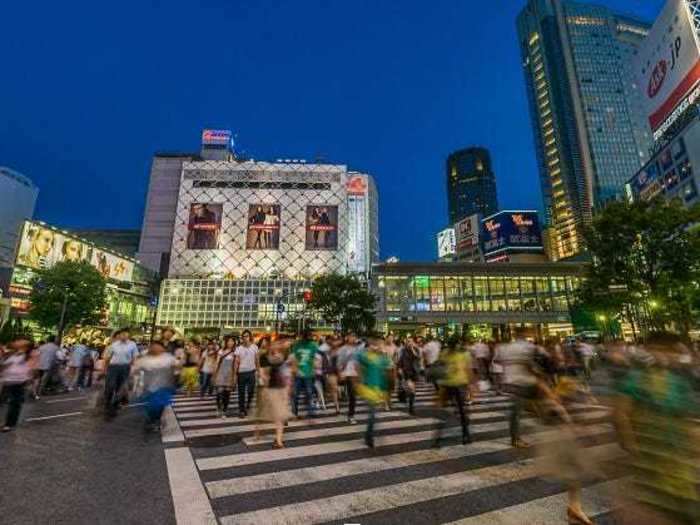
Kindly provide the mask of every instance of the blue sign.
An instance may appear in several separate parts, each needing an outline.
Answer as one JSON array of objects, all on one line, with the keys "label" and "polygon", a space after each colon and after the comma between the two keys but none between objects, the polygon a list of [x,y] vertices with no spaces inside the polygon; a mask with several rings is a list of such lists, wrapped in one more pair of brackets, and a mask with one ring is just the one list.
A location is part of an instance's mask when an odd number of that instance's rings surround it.
[{"label": "blue sign", "polygon": [[503,211],[482,220],[482,233],[483,251],[485,255],[510,248],[528,250],[540,250],[543,246],[541,232],[537,213],[533,211]]},{"label": "blue sign", "polygon": [[280,315],[281,314],[285,312],[285,305],[281,302],[277,304],[277,311]]}]

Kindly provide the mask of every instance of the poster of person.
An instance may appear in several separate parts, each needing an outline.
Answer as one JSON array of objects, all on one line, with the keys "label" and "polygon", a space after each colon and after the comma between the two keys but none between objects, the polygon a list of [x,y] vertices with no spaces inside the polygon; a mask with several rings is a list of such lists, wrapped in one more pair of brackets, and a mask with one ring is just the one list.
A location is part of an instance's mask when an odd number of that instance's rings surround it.
[{"label": "poster of person", "polygon": [[133,274],[133,263],[127,260],[102,250],[95,248],[92,252],[92,258],[91,263],[106,279],[114,279],[122,281],[131,281]]},{"label": "poster of person", "polygon": [[307,206],[306,213],[306,250],[336,250],[338,245],[338,210],[337,206]]},{"label": "poster of person", "polygon": [[23,230],[17,258],[17,264],[37,269],[48,268],[52,266],[55,262],[55,251],[58,238],[63,237],[52,230],[30,222],[25,222]]},{"label": "poster of person", "polygon": [[222,209],[222,204],[210,203],[193,203],[190,208],[188,227],[187,248],[195,250],[217,249],[219,242],[219,235],[221,227]]},{"label": "poster of person", "polygon": [[76,262],[89,261],[91,257],[91,248],[88,246],[77,240],[61,236],[59,236],[60,248],[57,254],[57,262],[61,262],[65,261]]},{"label": "poster of person", "polygon": [[258,204],[249,206],[246,248],[252,250],[275,250],[279,249],[280,232],[280,205]]}]

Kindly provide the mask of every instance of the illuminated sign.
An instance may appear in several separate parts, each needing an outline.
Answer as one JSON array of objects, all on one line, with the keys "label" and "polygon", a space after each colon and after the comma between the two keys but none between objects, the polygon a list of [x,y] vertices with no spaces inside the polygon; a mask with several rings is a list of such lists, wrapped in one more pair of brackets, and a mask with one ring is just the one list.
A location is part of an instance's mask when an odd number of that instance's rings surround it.
[{"label": "illuminated sign", "polygon": [[228,145],[232,143],[232,132],[229,130],[219,130],[205,129],[202,133],[202,145]]},{"label": "illuminated sign", "polygon": [[437,234],[438,253],[438,257],[441,258],[456,254],[456,243],[455,232],[454,228],[447,228]]},{"label": "illuminated sign", "polygon": [[543,247],[537,212],[533,211],[503,211],[482,220],[483,230],[483,250],[486,255],[509,249],[535,251],[540,251]]},{"label": "illuminated sign", "polygon": [[359,176],[353,176],[349,178],[346,184],[346,190],[349,195],[353,195],[362,196],[366,195],[368,187],[365,177],[357,175]]},{"label": "illuminated sign", "polygon": [[634,63],[637,79],[637,84],[649,124],[655,139],[659,138],[700,94],[700,52],[695,34],[695,26],[686,0],[669,0],[666,4],[640,48]]},{"label": "illuminated sign", "polygon": [[479,238],[480,223],[478,214],[474,214],[455,224],[456,248],[457,255],[472,251],[476,248],[478,248]]}]

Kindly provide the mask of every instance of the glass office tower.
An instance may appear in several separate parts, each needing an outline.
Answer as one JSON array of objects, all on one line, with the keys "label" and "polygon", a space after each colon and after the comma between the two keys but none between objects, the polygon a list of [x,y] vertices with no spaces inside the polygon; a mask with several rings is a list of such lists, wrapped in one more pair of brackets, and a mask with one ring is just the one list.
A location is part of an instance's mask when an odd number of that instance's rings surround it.
[{"label": "glass office tower", "polygon": [[491,167],[491,159],[487,149],[475,147],[458,150],[448,156],[446,165],[449,223],[453,225],[471,215],[479,214],[483,217],[497,212],[498,208],[495,177]]},{"label": "glass office tower", "polygon": [[557,0],[530,0],[518,17],[517,25],[537,153],[550,253],[554,259],[570,257],[582,251],[581,227],[590,220],[593,208],[623,195],[624,182],[645,163],[651,143],[651,135],[645,124],[632,72],[632,56],[648,32],[650,25],[626,16],[619,15],[604,7]]}]

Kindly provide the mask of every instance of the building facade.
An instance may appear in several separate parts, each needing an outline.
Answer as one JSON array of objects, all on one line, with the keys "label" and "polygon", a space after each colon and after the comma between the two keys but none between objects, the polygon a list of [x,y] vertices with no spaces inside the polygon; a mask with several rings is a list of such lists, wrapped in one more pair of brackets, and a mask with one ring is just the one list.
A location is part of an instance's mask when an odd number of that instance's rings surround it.
[{"label": "building facade", "polygon": [[257,332],[272,331],[276,323],[304,314],[303,291],[311,287],[314,278],[329,273],[356,274],[366,278],[372,263],[378,260],[379,252],[377,189],[370,175],[351,171],[343,165],[296,162],[266,162],[231,158],[227,160],[182,160],[176,203],[169,219],[164,212],[158,219],[172,226],[167,279],[162,283],[157,320],[158,325],[169,325],[188,333],[251,329]]},{"label": "building facade", "polygon": [[140,238],[140,230],[136,229],[75,229],[71,228],[72,233],[97,245],[108,247],[112,248],[118,252],[135,258],[139,248]]},{"label": "building facade", "polygon": [[397,332],[436,333],[445,336],[455,333],[467,334],[476,331],[483,337],[507,337],[513,326],[530,326],[539,337],[571,334],[573,330],[569,311],[574,302],[574,295],[586,273],[586,264],[565,262],[549,263],[534,264],[435,263],[417,264],[412,263],[380,264],[374,266],[373,283],[378,300],[378,323],[381,330]]},{"label": "building facade", "polygon": [[559,0],[529,0],[516,20],[536,148],[550,253],[556,260],[576,255],[582,248],[581,228],[591,219],[593,207],[623,195],[625,181],[646,161],[652,141],[641,106],[642,102],[635,80],[632,59],[648,32],[649,24],[615,13],[604,7]]},{"label": "building facade", "polygon": [[11,268],[13,264],[22,224],[25,219],[32,219],[38,194],[38,189],[29,178],[7,167],[0,167],[0,267]]},{"label": "building facade", "polygon": [[456,151],[449,155],[446,162],[446,177],[447,187],[449,224],[453,225],[470,216],[476,214],[483,216],[490,215],[498,210],[498,205],[495,176],[492,169],[490,154],[485,148],[472,147]]}]

